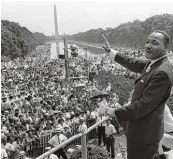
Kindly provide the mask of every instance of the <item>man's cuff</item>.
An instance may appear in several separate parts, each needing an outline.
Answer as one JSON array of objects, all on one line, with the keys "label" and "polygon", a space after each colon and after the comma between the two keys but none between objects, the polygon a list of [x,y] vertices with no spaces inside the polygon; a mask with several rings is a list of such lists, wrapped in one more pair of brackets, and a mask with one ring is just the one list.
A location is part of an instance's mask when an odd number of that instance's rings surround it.
[{"label": "man's cuff", "polygon": [[119,110],[121,110],[121,108],[117,108],[117,110],[116,108],[114,114],[118,123],[122,122],[121,121],[120,122],[116,112]]},{"label": "man's cuff", "polygon": [[113,49],[111,49],[109,54],[110,54],[111,59],[112,58],[116,58],[115,57],[117,54],[119,52]]}]

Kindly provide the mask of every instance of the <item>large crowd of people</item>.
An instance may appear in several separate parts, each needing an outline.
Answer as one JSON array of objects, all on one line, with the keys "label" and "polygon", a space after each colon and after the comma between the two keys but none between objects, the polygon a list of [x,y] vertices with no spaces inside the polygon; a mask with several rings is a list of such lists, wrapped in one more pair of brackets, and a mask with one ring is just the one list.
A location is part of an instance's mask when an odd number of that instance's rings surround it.
[{"label": "large crowd of people", "polygon": [[[85,61],[78,58],[70,58],[70,78],[67,82],[65,78],[64,64],[60,61],[50,60],[50,46],[40,46],[35,51],[38,56],[27,57],[24,59],[19,59],[2,64],[2,70],[1,91],[2,95],[1,112],[1,131],[3,148],[6,148],[8,156],[15,156],[16,151],[20,151],[24,146],[41,139],[45,134],[49,134],[53,135],[57,126],[61,128],[63,133],[69,138],[69,137],[78,132],[78,128],[83,117],[85,122],[90,125],[96,122],[97,113],[94,109],[90,100],[90,91],[98,89],[98,85],[96,81],[88,81],[88,68]],[[96,71],[96,65],[90,66],[91,71]]]},{"label": "large crowd of people", "polygon": [[[78,58],[70,57],[69,62],[69,80],[65,80],[65,70],[63,60],[50,60],[50,45],[42,46],[37,48],[31,57],[27,57],[24,59],[18,59],[6,63],[2,63],[1,72],[2,72],[1,79],[1,131],[1,147],[3,158],[15,158],[17,154],[23,150],[24,146],[27,147],[24,151],[29,151],[27,145],[33,142],[38,141],[44,136],[48,134],[52,137],[56,132],[56,127],[60,128],[62,133],[68,138],[81,131],[81,124],[85,123],[90,126],[96,122],[98,115],[97,109],[94,104],[90,99],[90,92],[100,89],[100,87],[95,79],[89,79],[89,72],[93,72],[97,73],[102,70],[109,71],[115,74],[119,74],[127,76],[130,78],[136,78],[139,74],[134,74],[126,70],[119,65],[114,63],[108,56],[98,57],[99,58],[94,57],[88,61]],[[119,98],[114,92],[108,101],[114,107],[113,102]],[[103,89],[110,92],[111,88],[111,84],[108,84],[108,87]]]}]

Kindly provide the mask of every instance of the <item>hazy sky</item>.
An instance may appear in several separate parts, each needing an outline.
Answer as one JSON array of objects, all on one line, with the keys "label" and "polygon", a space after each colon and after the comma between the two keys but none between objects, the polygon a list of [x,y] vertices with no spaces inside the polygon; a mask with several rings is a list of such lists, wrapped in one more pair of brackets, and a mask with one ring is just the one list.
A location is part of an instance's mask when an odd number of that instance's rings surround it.
[{"label": "hazy sky", "polygon": [[59,32],[60,33],[72,34],[85,31],[92,29],[111,27],[113,28],[117,26],[122,23],[135,20],[135,19],[144,20],[149,17],[158,14],[168,13],[173,14],[173,0],[162,0],[162,2],[157,0],[120,0],[116,0],[112,1],[108,0],[103,1],[76,0],[77,1],[71,0],[56,1],[50,0],[1,0],[1,19],[6,20],[17,22],[22,26],[27,27],[30,31],[35,32],[41,32],[47,35],[54,33],[54,4],[56,4],[57,10],[57,16],[58,20]]}]

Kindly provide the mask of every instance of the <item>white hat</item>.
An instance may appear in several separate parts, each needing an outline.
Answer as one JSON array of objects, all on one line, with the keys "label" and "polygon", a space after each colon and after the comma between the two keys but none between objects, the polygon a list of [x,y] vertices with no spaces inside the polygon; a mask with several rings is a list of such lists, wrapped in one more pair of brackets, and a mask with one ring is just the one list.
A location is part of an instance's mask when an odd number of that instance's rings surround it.
[{"label": "white hat", "polygon": [[21,151],[20,153],[19,151],[19,156],[23,156],[26,155],[25,151]]},{"label": "white hat", "polygon": [[80,117],[80,121],[85,121],[83,117]]},{"label": "white hat", "polygon": [[66,124],[64,124],[63,128],[68,128],[70,127]]},{"label": "white hat", "polygon": [[70,113],[66,113],[66,118],[70,118],[71,117]]},{"label": "white hat", "polygon": [[46,110],[42,110],[43,113],[46,113]]},{"label": "white hat", "polygon": [[57,127],[56,130],[56,132],[61,132],[61,128]]},{"label": "white hat", "polygon": [[45,150],[51,150],[51,147],[45,147]]},{"label": "white hat", "polygon": [[72,111],[71,114],[72,115],[76,114]]}]

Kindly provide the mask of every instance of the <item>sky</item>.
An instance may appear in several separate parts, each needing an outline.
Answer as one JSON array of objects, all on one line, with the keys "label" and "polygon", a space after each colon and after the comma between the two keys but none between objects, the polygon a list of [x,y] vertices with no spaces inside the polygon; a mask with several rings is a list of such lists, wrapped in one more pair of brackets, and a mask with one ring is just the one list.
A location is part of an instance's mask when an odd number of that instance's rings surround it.
[{"label": "sky", "polygon": [[62,0],[64,1],[56,0],[1,0],[1,20],[7,20],[17,22],[22,26],[26,27],[32,32],[40,32],[46,35],[50,35],[54,34],[54,4],[56,4],[57,12],[57,16],[59,32],[61,34],[73,34],[88,31],[86,30],[101,28],[105,29],[108,27],[114,28],[120,24],[138,19],[143,21],[151,16],[166,13],[173,14],[173,0],[164,0],[160,1],[156,0],[120,0],[98,0]]}]

